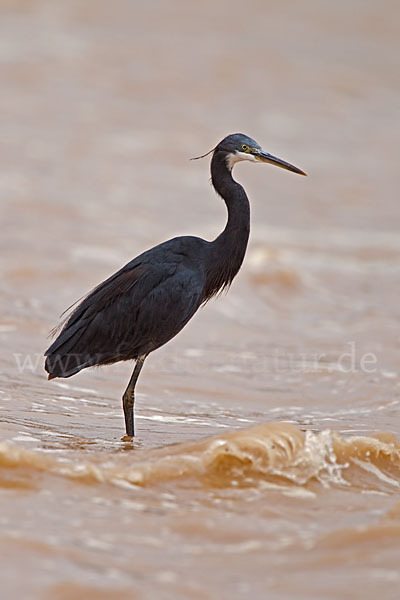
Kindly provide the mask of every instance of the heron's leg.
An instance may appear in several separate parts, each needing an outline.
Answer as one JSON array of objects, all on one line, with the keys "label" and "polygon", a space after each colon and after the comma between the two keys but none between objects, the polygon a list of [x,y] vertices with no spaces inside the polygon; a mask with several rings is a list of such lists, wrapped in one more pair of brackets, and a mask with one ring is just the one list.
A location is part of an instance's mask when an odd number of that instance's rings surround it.
[{"label": "heron's leg", "polygon": [[135,386],[146,357],[146,355],[142,355],[137,358],[135,366],[129,382],[127,387],[123,395],[123,407],[125,419],[126,433],[127,436],[132,437],[134,436],[134,409],[135,395],[134,397]]}]

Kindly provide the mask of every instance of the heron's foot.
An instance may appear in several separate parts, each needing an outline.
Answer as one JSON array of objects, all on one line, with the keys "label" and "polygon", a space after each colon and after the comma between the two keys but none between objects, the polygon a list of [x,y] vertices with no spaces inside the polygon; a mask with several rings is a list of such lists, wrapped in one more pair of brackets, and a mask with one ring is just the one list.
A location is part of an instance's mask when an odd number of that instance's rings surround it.
[{"label": "heron's foot", "polygon": [[124,435],[121,439],[122,442],[133,442],[134,440],[134,436]]}]

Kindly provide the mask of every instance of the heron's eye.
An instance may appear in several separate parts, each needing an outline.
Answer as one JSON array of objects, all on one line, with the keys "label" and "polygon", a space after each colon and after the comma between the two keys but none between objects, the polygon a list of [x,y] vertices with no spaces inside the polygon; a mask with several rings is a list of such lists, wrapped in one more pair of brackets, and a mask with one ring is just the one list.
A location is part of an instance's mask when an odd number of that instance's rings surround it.
[{"label": "heron's eye", "polygon": [[248,145],[244,144],[242,145],[242,149],[244,152],[248,152],[249,150],[249,149]]}]

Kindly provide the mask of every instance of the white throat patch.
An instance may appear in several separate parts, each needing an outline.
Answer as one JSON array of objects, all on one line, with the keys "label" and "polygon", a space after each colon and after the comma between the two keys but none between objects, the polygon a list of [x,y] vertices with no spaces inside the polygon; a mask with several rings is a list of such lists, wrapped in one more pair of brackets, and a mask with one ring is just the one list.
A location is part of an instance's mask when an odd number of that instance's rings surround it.
[{"label": "white throat patch", "polygon": [[249,161],[253,162],[257,161],[257,159],[255,155],[249,153],[237,151],[227,155],[226,160],[227,165],[230,171],[233,167],[237,162],[244,161]]}]

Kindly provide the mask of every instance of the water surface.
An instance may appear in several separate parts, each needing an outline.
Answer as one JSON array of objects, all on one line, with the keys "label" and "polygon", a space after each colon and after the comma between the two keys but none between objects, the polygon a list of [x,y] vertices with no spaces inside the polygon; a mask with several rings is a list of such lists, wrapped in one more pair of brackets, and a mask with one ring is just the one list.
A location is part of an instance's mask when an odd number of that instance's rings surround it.
[{"label": "water surface", "polygon": [[[400,216],[398,205],[399,79],[398,4],[387,0],[385,10],[371,2],[274,2],[126,3],[41,2],[3,2],[0,26],[1,93],[0,384],[0,540],[2,591],[8,597],[66,600],[80,598],[274,598],[398,598],[400,522],[399,366]],[[189,158],[203,153],[234,130],[248,133],[268,150],[308,171],[308,179],[265,166],[237,165],[236,174],[252,198],[252,235],[246,260],[228,295],[207,304],[175,340],[148,358],[137,387],[137,438],[124,444],[121,396],[133,368],[128,363],[87,371],[67,380],[46,381],[42,356],[49,331],[65,308],[141,251],[174,235],[190,233],[212,239],[224,226],[225,208],[209,187],[208,159],[190,164]]]}]

